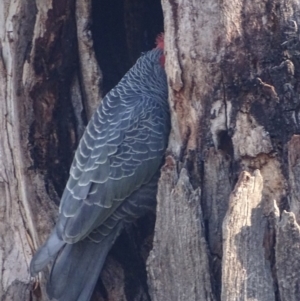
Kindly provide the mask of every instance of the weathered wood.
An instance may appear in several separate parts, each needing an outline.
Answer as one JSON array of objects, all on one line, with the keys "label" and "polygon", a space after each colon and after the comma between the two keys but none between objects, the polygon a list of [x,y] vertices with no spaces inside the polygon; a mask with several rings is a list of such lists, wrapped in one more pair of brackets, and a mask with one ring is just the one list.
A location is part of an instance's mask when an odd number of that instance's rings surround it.
[{"label": "weathered wood", "polygon": [[0,295],[2,300],[24,300],[30,298],[30,290],[28,270],[33,245],[30,235],[33,225],[33,216],[29,205],[30,191],[30,184],[26,176],[26,167],[24,163],[23,140],[23,125],[25,121],[21,118],[24,107],[22,80],[22,72],[24,61],[26,57],[28,44],[31,40],[31,35],[35,18],[35,7],[33,1],[24,2],[20,1],[11,2],[1,1],[0,6],[0,22],[1,26],[0,33],[0,105],[1,109],[0,120],[0,166],[1,208],[0,231],[0,262],[1,267],[0,276]]},{"label": "weathered wood", "polygon": [[291,139],[288,144],[288,166],[289,170],[290,200],[290,209],[295,215],[297,223],[300,224],[300,181],[299,183],[300,175],[300,135],[293,135]]},{"label": "weathered wood", "polygon": [[99,104],[102,94],[101,96],[100,84],[102,80],[102,76],[101,71],[96,60],[93,44],[91,29],[91,0],[85,0],[83,1],[76,1],[76,20],[77,36],[79,57],[80,65],[80,69],[81,83],[83,87],[84,102],[88,120],[91,118],[92,114],[96,108]]},{"label": "weathered wood", "polygon": [[276,271],[278,279],[278,284],[280,295],[281,301],[294,301],[299,300],[300,290],[300,279],[299,275],[300,263],[300,227],[296,220],[294,213],[284,211],[281,215],[281,219],[278,223],[276,229]]},{"label": "weathered wood", "polygon": [[[158,217],[156,221],[154,247],[149,256],[148,261],[148,269],[150,285],[151,288],[150,293],[153,301],[166,300],[214,300],[210,281],[209,268],[209,264],[207,254],[207,246],[204,235],[204,227],[200,204],[200,189],[193,190],[188,177],[187,171],[184,167],[177,178],[176,163],[171,157],[168,157],[163,172],[160,182],[157,211]],[[181,275],[185,275],[184,279]]]},{"label": "weathered wood", "polygon": [[209,222],[206,225],[207,229],[209,244],[214,260],[217,260],[222,257],[222,245],[223,241],[222,236],[222,223],[228,208],[229,196],[231,192],[232,180],[230,177],[231,160],[223,151],[217,150],[215,148],[211,148],[206,152],[203,173],[204,178],[203,181],[203,201],[202,206],[205,213],[205,219]]},{"label": "weathered wood", "polygon": [[262,191],[263,187],[263,178],[257,169],[252,176],[247,172],[243,172],[240,176],[235,188],[230,197],[228,210],[223,222],[223,249],[222,272],[222,291],[221,300],[227,301],[246,300],[253,300],[270,301],[275,300],[275,296],[273,288],[273,281],[271,273],[270,262],[265,259],[265,252],[263,244],[267,224],[267,220],[263,213]]},{"label": "weathered wood", "polygon": [[[291,210],[298,216],[299,212],[298,197],[298,171],[297,138],[290,139],[299,129],[298,107],[299,103],[299,74],[296,70],[300,69],[298,28],[300,4],[296,1],[225,1],[221,3],[217,1],[204,2],[175,0],[162,2],[165,20],[166,68],[169,78],[170,87],[169,91],[172,116],[172,130],[168,153],[177,162],[172,179],[178,178],[184,168],[188,170],[188,182],[192,184],[191,191],[202,189],[201,203],[207,254],[213,299],[224,300],[279,300],[282,290],[275,268],[277,260],[275,252],[277,221],[283,209]],[[168,182],[163,173],[158,195],[157,223],[162,220],[156,230],[151,258],[160,258],[160,245],[173,246],[175,241],[184,249],[181,232],[167,231],[174,223],[172,215],[168,215],[164,202],[170,202],[168,195],[172,193],[172,189],[166,189]],[[167,267],[161,270],[161,259],[149,263],[150,286],[154,300],[172,300],[169,293],[174,282],[171,277],[165,277]],[[181,274],[176,278],[177,286],[183,287],[187,279],[194,279],[189,271],[175,261],[168,264],[172,275]],[[181,221],[180,229],[189,226],[190,221],[180,217],[175,218]],[[251,172],[260,169],[252,176],[248,174],[249,184],[245,179],[244,170]],[[191,259],[199,255],[197,250],[186,255]],[[195,290],[201,291],[203,283],[197,282]],[[297,292],[290,290],[293,298],[297,298]],[[188,197],[183,195],[180,204],[185,202]],[[238,198],[234,196],[237,190],[241,194]],[[164,274],[159,278],[156,270]],[[222,234],[221,227],[226,213]],[[241,173],[241,179],[233,189]],[[176,300],[185,300],[179,296]],[[254,188],[254,181],[259,187]],[[230,191],[233,197],[229,200]]]}]

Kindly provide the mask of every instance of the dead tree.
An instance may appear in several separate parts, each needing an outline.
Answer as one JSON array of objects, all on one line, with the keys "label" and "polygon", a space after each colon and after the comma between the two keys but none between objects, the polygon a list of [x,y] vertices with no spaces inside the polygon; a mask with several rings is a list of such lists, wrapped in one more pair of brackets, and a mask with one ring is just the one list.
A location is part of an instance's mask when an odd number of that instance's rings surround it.
[{"label": "dead tree", "polygon": [[300,294],[300,138],[300,31],[300,4],[297,0],[225,1],[162,0],[162,14],[159,1],[142,0],[102,1],[17,0],[13,1],[0,1],[0,175],[0,291],[1,301],[26,300],[47,301],[44,277],[35,282],[29,277],[28,266],[33,252],[44,240],[54,224],[60,197],[67,179],[73,154],[87,121],[105,93],[113,86],[133,63],[141,51],[147,50],[164,23],[166,56],[166,68],[169,84],[169,100],[172,118],[172,132],[159,186],[155,228],[154,217],[150,215],[124,231],[111,252],[94,294],[93,300],[117,301],[121,300],[170,301],[178,300],[213,301],[255,300],[264,301],[298,301]]}]

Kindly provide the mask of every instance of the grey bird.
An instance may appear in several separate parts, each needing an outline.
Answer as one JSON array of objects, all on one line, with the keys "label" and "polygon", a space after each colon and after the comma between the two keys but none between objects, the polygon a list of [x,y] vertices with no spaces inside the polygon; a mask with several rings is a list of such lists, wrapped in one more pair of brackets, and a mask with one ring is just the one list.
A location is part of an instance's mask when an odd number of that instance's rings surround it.
[{"label": "grey bird", "polygon": [[62,301],[88,301],[91,297],[107,255],[114,242],[126,224],[144,215],[149,209],[153,209],[155,205],[158,179],[168,141],[170,129],[170,117],[169,113],[167,80],[164,68],[163,35],[157,39],[157,47],[141,56],[136,63],[125,75],[116,87],[107,94],[89,122],[81,139],[70,170],[70,176],[61,199],[57,223],[49,238],[33,257],[30,267],[30,272],[33,277],[51,262],[52,268],[47,287],[47,291],[50,297]]}]

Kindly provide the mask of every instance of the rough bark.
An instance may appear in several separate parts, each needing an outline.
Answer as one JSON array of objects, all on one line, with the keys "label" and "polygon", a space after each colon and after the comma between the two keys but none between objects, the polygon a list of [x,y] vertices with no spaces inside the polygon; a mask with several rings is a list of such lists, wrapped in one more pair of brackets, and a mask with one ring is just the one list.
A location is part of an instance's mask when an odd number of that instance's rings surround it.
[{"label": "rough bark", "polygon": [[[162,2],[165,25],[166,68],[169,78],[170,103],[172,112],[172,130],[168,152],[168,162],[176,162],[165,167],[159,186],[157,214],[153,249],[148,260],[149,282],[150,292],[154,300],[294,300],[299,299],[298,247],[299,241],[299,186],[298,158],[299,104],[299,33],[298,29],[300,4],[296,1],[166,1]],[[197,223],[193,222],[195,207],[184,210],[192,195],[198,190],[202,191],[197,211]],[[181,200],[173,196],[182,186],[182,172],[187,175]],[[196,241],[195,246],[191,248],[190,238]]]},{"label": "rough bark", "polygon": [[[167,161],[163,169],[163,174],[160,181],[166,186],[159,187],[158,202],[162,202],[166,205],[157,209],[157,216],[156,225],[163,226],[167,220],[168,224],[156,231],[154,242],[154,247],[148,260],[148,271],[152,284],[152,301],[165,300],[215,300],[213,295],[210,281],[209,266],[208,254],[204,234],[204,226],[201,221],[203,220],[200,204],[201,193],[199,188],[194,190],[189,180],[186,168],[182,168],[178,178],[176,175],[176,162],[171,157],[167,157]],[[189,277],[182,277],[182,275],[193,275],[193,278]],[[171,285],[165,286],[166,282]]]},{"label": "rough bark", "polygon": [[248,172],[243,172],[240,177],[235,189],[232,193],[230,198],[226,215],[223,221],[223,243],[222,278],[222,289],[221,300],[274,300],[275,296],[273,288],[273,283],[270,265],[270,261],[266,260],[263,242],[268,219],[263,214],[262,196],[263,178],[257,169],[252,176]]},{"label": "rough bark", "polygon": [[[299,85],[300,79],[299,37],[300,5],[297,0],[227,1],[199,1],[163,0],[162,4],[165,30],[166,68],[169,80],[169,97],[172,116],[172,131],[165,164],[159,184],[157,212],[152,252],[153,216],[149,216],[124,232],[112,250],[93,297],[93,301],[178,300],[238,300],[295,301],[299,299],[300,191]],[[59,200],[66,181],[73,154],[86,123],[101,98],[100,81],[104,91],[109,90],[119,79],[160,30],[161,20],[158,1],[134,1],[50,0],[6,1],[0,1],[0,185],[0,294],[1,300],[29,300],[46,301],[45,284],[47,273],[41,279],[29,279],[28,267],[32,254],[44,240],[55,222]],[[145,266],[147,260],[148,288]]]}]

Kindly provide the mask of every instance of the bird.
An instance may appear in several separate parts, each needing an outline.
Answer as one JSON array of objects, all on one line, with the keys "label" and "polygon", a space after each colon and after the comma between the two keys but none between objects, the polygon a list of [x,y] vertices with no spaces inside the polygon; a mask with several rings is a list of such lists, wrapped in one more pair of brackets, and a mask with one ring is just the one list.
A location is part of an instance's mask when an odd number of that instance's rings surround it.
[{"label": "bird", "polygon": [[47,285],[47,292],[50,298],[54,298],[59,301],[88,301],[91,297],[108,253],[118,236],[127,224],[141,217],[154,208],[156,203],[157,186],[160,174],[160,169],[163,163],[171,126],[168,98],[168,87],[165,69],[164,40],[164,34],[157,36],[155,48],[142,54],[135,64],[124,76],[120,81],[103,99],[90,120],[80,141],[71,166],[67,183],[61,198],[58,218],[55,226],[46,242],[37,251],[30,262],[30,273],[33,278],[48,265],[52,264],[51,271]]}]

